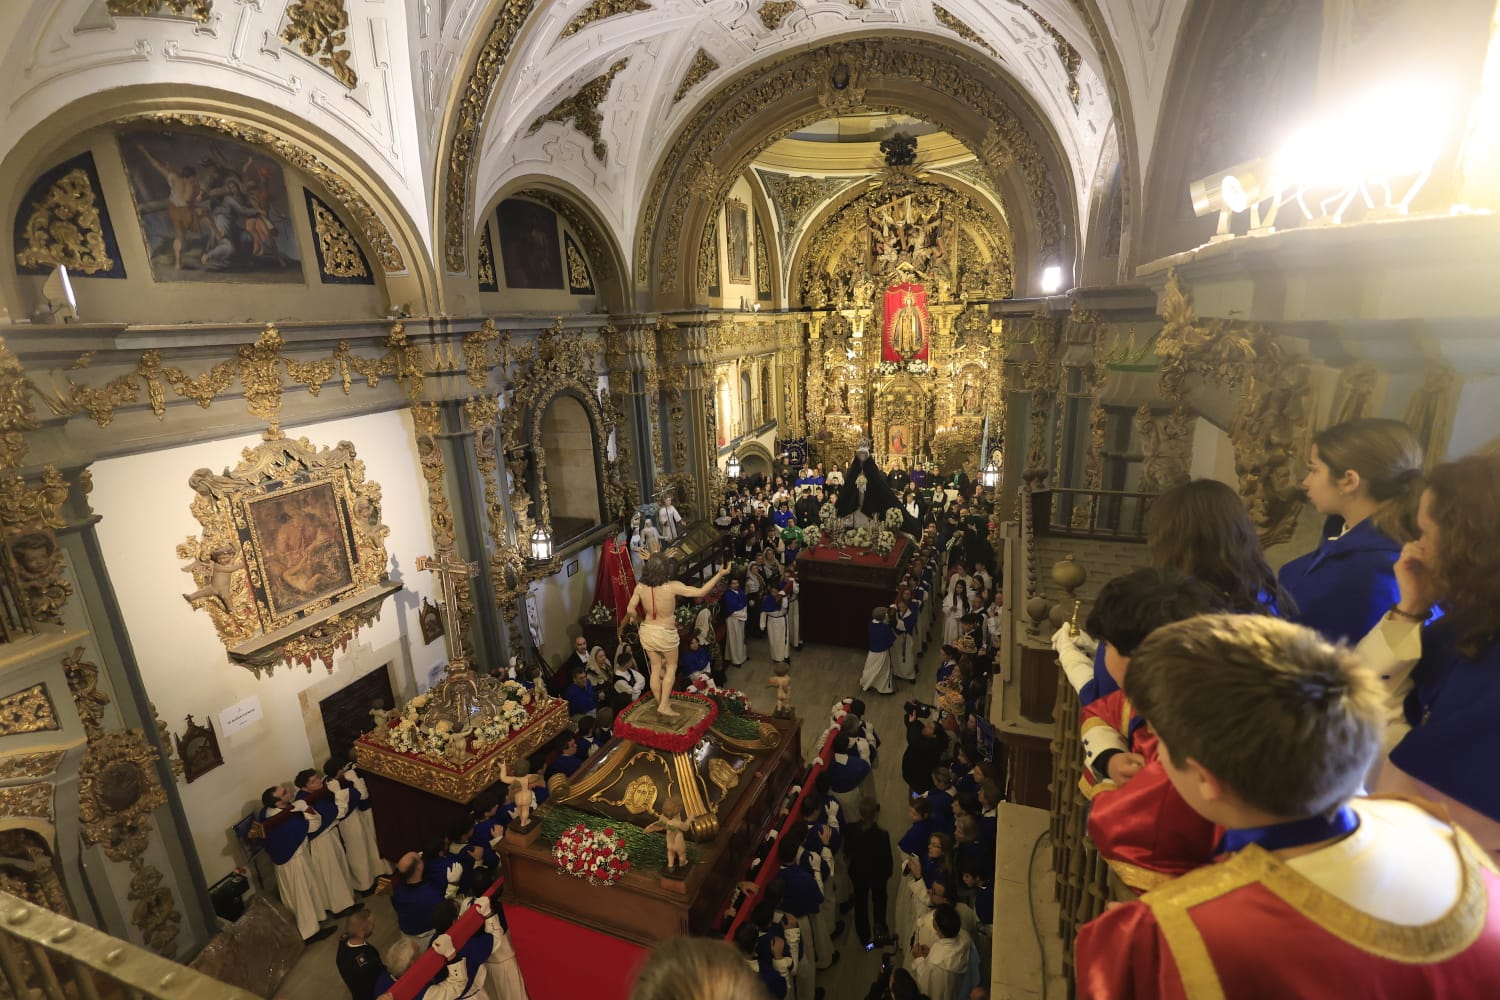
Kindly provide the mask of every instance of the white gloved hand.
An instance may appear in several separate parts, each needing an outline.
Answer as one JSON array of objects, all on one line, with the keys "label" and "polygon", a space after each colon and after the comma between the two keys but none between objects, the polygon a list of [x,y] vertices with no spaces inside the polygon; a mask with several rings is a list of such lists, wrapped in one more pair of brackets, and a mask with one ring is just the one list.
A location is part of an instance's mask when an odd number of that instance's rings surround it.
[{"label": "white gloved hand", "polygon": [[1075,635],[1071,633],[1072,625],[1066,622],[1052,635],[1051,644],[1060,654],[1065,646],[1071,647],[1092,657],[1096,653],[1097,641],[1081,629]]},{"label": "white gloved hand", "polygon": [[490,898],[485,895],[479,895],[474,902],[474,907],[482,917],[487,918],[492,915],[492,911]]},{"label": "white gloved hand", "polygon": [[300,800],[294,800],[291,804],[290,808],[296,812],[307,812],[309,807],[306,801]]},{"label": "white gloved hand", "polygon": [[432,943],[432,949],[437,953],[446,959],[450,960],[454,958],[457,954],[454,942],[450,935],[445,933],[437,936]]}]

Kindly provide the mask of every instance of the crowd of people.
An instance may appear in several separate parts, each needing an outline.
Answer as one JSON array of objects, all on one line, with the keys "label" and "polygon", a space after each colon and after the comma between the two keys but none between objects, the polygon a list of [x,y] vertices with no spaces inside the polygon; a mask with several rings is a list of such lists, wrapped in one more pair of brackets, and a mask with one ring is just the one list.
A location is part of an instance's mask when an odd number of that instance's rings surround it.
[{"label": "crowd of people", "polygon": [[1220,996],[1480,996],[1500,980],[1500,936],[1492,928],[1499,898],[1500,800],[1478,773],[1495,745],[1488,719],[1500,703],[1500,523],[1493,514],[1500,487],[1500,456],[1473,455],[1425,471],[1415,436],[1397,420],[1361,419],[1326,429],[1315,437],[1304,488],[1328,527],[1318,548],[1272,572],[1239,495],[1217,481],[1192,481],[1158,496],[1146,518],[1151,566],[1112,580],[1102,588],[1081,633],[1062,627],[1052,639],[1081,703],[1080,723],[1089,837],[1134,901],[1111,909],[1082,929],[1075,948],[1079,996],[1085,998],[1179,997],[1207,989]]}]

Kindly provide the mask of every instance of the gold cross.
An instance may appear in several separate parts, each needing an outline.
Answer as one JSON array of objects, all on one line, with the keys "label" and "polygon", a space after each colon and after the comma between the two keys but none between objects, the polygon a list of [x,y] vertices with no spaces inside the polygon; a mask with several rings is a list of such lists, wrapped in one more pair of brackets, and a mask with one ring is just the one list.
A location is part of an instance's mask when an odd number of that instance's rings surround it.
[{"label": "gold cross", "polygon": [[417,556],[415,563],[417,571],[429,571],[437,577],[441,591],[440,612],[444,621],[445,644],[449,657],[449,674],[468,668],[467,656],[463,646],[460,623],[458,618],[457,581],[475,576],[479,570],[478,562],[466,562],[450,551],[437,557]]}]

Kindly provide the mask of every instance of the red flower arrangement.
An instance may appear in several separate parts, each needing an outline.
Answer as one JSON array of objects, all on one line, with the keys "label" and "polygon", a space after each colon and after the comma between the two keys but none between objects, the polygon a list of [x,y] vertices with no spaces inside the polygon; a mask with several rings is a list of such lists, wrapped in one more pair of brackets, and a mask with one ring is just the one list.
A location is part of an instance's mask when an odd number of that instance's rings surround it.
[{"label": "red flower arrangement", "polygon": [[612,885],[630,870],[629,858],[623,837],[618,836],[613,828],[607,827],[600,831],[591,830],[582,823],[577,823],[562,834],[553,846],[553,854],[559,873],[585,879],[592,885]]},{"label": "red flower arrangement", "polygon": [[616,717],[612,731],[615,737],[672,753],[685,752],[693,748],[718,717],[719,707],[711,698],[688,692],[673,692],[671,696],[674,701],[690,700],[703,703],[706,715],[683,733],[668,733],[655,728],[635,725],[630,719],[650,697],[644,696],[623,709]]}]

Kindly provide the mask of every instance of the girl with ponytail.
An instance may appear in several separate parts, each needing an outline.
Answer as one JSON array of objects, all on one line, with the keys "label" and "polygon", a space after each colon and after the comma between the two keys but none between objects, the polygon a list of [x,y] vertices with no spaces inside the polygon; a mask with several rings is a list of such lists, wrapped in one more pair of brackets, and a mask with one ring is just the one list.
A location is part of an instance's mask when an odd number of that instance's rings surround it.
[{"label": "girl with ponytail", "polygon": [[1415,515],[1422,488],[1422,450],[1410,428],[1395,419],[1361,418],[1326,428],[1314,437],[1304,488],[1310,502],[1328,521],[1330,529],[1317,549],[1284,565],[1278,581],[1296,602],[1292,619],[1322,633],[1327,640],[1355,642],[1366,634],[1399,597],[1394,566],[1404,543],[1416,537]]}]

